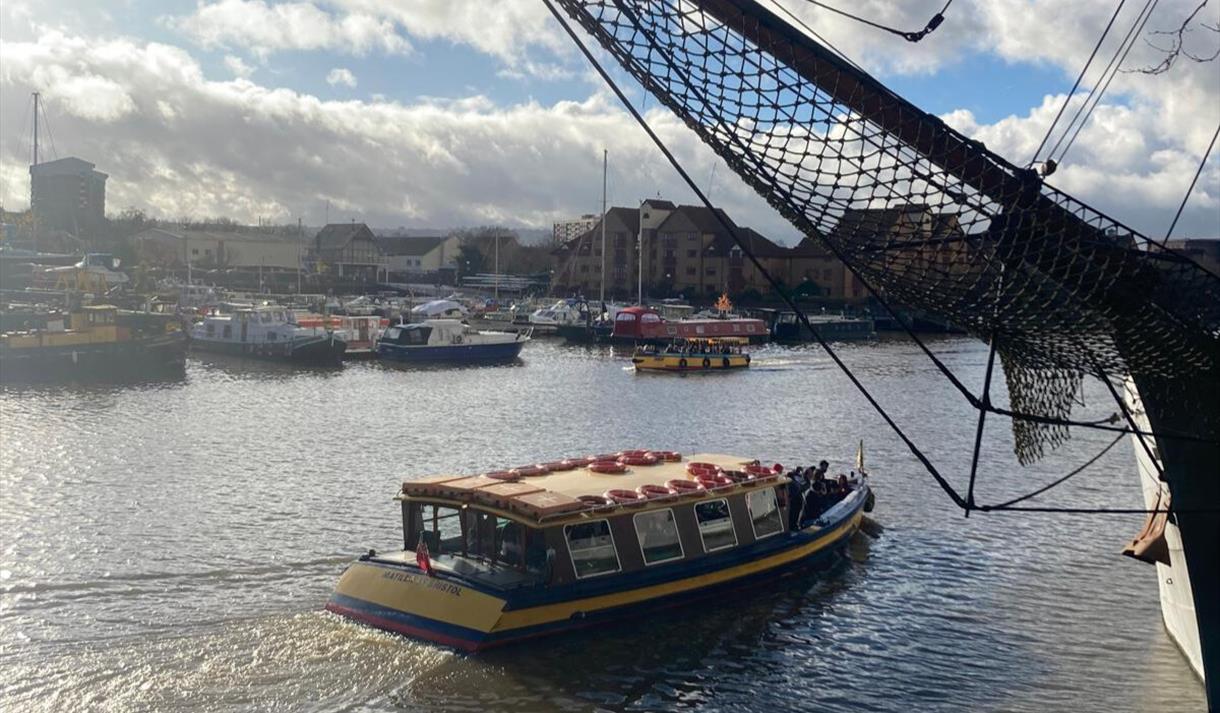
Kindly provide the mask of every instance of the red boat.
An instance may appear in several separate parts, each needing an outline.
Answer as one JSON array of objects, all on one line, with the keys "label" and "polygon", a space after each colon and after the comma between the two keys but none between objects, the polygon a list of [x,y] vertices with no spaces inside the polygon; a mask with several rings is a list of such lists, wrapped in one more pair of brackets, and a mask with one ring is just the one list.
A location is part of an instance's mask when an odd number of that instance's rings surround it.
[{"label": "red boat", "polygon": [[724,318],[688,319],[677,321],[664,320],[654,309],[638,306],[621,309],[615,316],[612,338],[618,341],[631,341],[639,343],[668,343],[675,339],[737,338],[755,342],[766,341],[769,335],[766,323],[758,319],[728,317]]}]

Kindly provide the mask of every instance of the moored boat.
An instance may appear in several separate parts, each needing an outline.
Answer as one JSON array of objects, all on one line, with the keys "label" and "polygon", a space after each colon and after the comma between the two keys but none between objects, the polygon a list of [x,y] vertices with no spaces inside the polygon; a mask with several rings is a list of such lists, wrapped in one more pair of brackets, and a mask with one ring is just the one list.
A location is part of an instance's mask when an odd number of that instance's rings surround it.
[{"label": "moored boat", "polygon": [[679,339],[664,347],[649,345],[637,347],[631,359],[636,369],[644,371],[688,372],[723,371],[747,368],[751,362],[751,356],[743,352],[740,344],[731,339],[705,339],[683,340]]},{"label": "moored boat", "polygon": [[0,381],[39,381],[62,378],[90,378],[141,374],[150,369],[183,367],[185,358],[186,340],[175,319],[166,315],[122,312],[112,305],[91,305],[72,310],[65,325],[62,315],[49,315],[40,327],[8,331],[0,334]]},{"label": "moored boat", "polygon": [[280,305],[247,305],[209,311],[190,331],[191,348],[211,352],[305,364],[336,365],[340,363],[347,348],[346,341],[340,333],[330,330],[316,333],[314,329],[302,327],[294,322],[291,311]]},{"label": "moored boat", "polygon": [[790,569],[837,556],[873,505],[873,497],[863,472],[819,482],[824,491],[808,495],[797,485],[803,475],[735,456],[706,454],[684,459],[678,453],[640,450],[552,462],[475,476],[443,476],[405,482],[400,493],[404,532],[403,550],[379,554],[371,551],[346,568],[326,608],[337,614],[376,627],[471,651],[577,628],[668,605],[686,604],[696,597],[774,577]]},{"label": "moored boat", "polygon": [[619,311],[615,316],[612,337],[615,341],[623,341],[635,343],[667,343],[676,338],[693,339],[727,337],[746,338],[753,342],[766,341],[769,335],[766,323],[759,319],[745,318],[721,318],[666,320],[654,310],[646,307],[634,306]]},{"label": "moored boat", "polygon": [[395,325],[386,329],[377,343],[377,354],[380,359],[409,362],[457,362],[461,363],[510,361],[518,357],[523,347],[531,338],[528,333],[502,332],[476,329],[458,319],[431,319],[421,322]]}]

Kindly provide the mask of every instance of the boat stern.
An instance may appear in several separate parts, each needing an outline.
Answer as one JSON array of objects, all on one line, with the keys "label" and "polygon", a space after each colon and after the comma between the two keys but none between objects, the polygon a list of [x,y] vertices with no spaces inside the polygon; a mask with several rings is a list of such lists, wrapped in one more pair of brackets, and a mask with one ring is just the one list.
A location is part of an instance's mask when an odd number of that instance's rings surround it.
[{"label": "boat stern", "polygon": [[477,651],[488,645],[488,636],[500,617],[506,601],[469,587],[443,575],[430,577],[415,567],[399,562],[381,560],[375,557],[363,557],[346,568],[325,608],[332,613],[387,631],[408,635],[466,651]]}]

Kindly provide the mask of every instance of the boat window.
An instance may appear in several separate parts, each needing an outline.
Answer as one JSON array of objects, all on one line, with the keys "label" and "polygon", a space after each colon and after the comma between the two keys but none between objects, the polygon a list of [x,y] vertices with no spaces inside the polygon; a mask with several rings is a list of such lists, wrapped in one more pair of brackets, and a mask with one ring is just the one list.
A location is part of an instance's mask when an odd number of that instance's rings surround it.
[{"label": "boat window", "polygon": [[232,324],[226,324],[223,328],[222,338],[228,339],[232,337]]},{"label": "boat window", "polygon": [[406,330],[406,343],[417,345],[427,344],[431,330],[430,326],[421,328],[410,328]]},{"label": "boat window", "polygon": [[628,313],[621,313],[616,316],[616,321],[629,322],[635,321],[635,317],[634,314]]},{"label": "boat window", "polygon": [[215,325],[210,322],[205,325],[205,332],[208,337],[214,336],[215,330]]},{"label": "boat window", "polygon": [[461,554],[463,547],[462,524],[460,520],[460,512],[457,508],[435,505],[425,506],[421,526],[421,536],[426,542],[431,555],[450,554]]},{"label": "boat window", "polygon": [[658,314],[647,313],[642,316],[641,321],[645,323],[658,323],[662,320]]},{"label": "boat window", "polygon": [[381,338],[389,342],[397,342],[400,334],[402,330],[397,327],[391,327],[386,330]]},{"label": "boat window", "polygon": [[565,526],[565,533],[569,550],[577,577],[586,578],[619,571],[620,567],[611,532],[607,520],[599,520],[591,522]]},{"label": "boat window", "polygon": [[747,505],[750,513],[756,540],[781,532],[783,528],[781,517],[773,488],[767,487],[749,493],[747,497]]},{"label": "boat window", "polygon": [[705,552],[710,552],[737,545],[737,540],[733,527],[728,502],[724,499],[698,503],[695,507],[696,516]]},{"label": "boat window", "polygon": [[680,559],[684,556],[672,509],[654,511],[636,514],[634,518],[635,529],[640,543],[645,563],[649,565]]}]

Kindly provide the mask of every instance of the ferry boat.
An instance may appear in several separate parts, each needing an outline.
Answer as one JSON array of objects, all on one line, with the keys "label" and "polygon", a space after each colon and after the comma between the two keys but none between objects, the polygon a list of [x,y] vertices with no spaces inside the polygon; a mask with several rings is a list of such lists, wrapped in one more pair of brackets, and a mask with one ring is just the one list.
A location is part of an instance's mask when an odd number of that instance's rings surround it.
[{"label": "ferry boat", "polygon": [[340,333],[330,330],[318,333],[313,329],[296,324],[290,309],[277,305],[259,305],[255,306],[231,306],[210,310],[190,331],[191,348],[212,352],[259,358],[323,365],[336,365],[340,363],[347,348],[347,342]]},{"label": "ferry boat", "polygon": [[740,340],[726,339],[678,340],[664,347],[649,345],[637,347],[631,358],[636,370],[646,371],[689,372],[722,371],[746,368],[751,364],[751,357],[742,351]]},{"label": "ferry boat", "polygon": [[755,342],[767,341],[770,332],[763,320],[748,318],[722,318],[667,320],[650,307],[632,306],[619,311],[615,316],[612,338],[616,341],[665,344],[677,338],[692,339],[739,337]]},{"label": "ferry boat", "polygon": [[38,327],[17,329],[0,333],[0,381],[33,381],[56,378],[89,377],[135,373],[159,367],[183,367],[185,358],[186,339],[172,315],[121,313],[114,305],[90,305],[71,310],[66,325],[62,314],[47,315]]},{"label": "ferry boat", "polygon": [[834,491],[807,497],[782,467],[731,455],[703,454],[685,458],[674,452],[636,450],[553,462],[474,476],[449,475],[405,482],[396,497],[401,503],[404,533],[403,550],[363,555],[346,569],[325,609],[375,627],[470,651],[578,628],[670,605],[688,606],[696,598],[780,576],[791,569],[838,556],[874,502],[863,470],[834,478]]},{"label": "ferry boat", "polygon": [[522,333],[478,330],[458,319],[432,319],[421,322],[395,325],[386,329],[377,343],[378,358],[409,362],[483,362],[510,361],[518,357],[523,347],[532,338],[528,332]]}]

